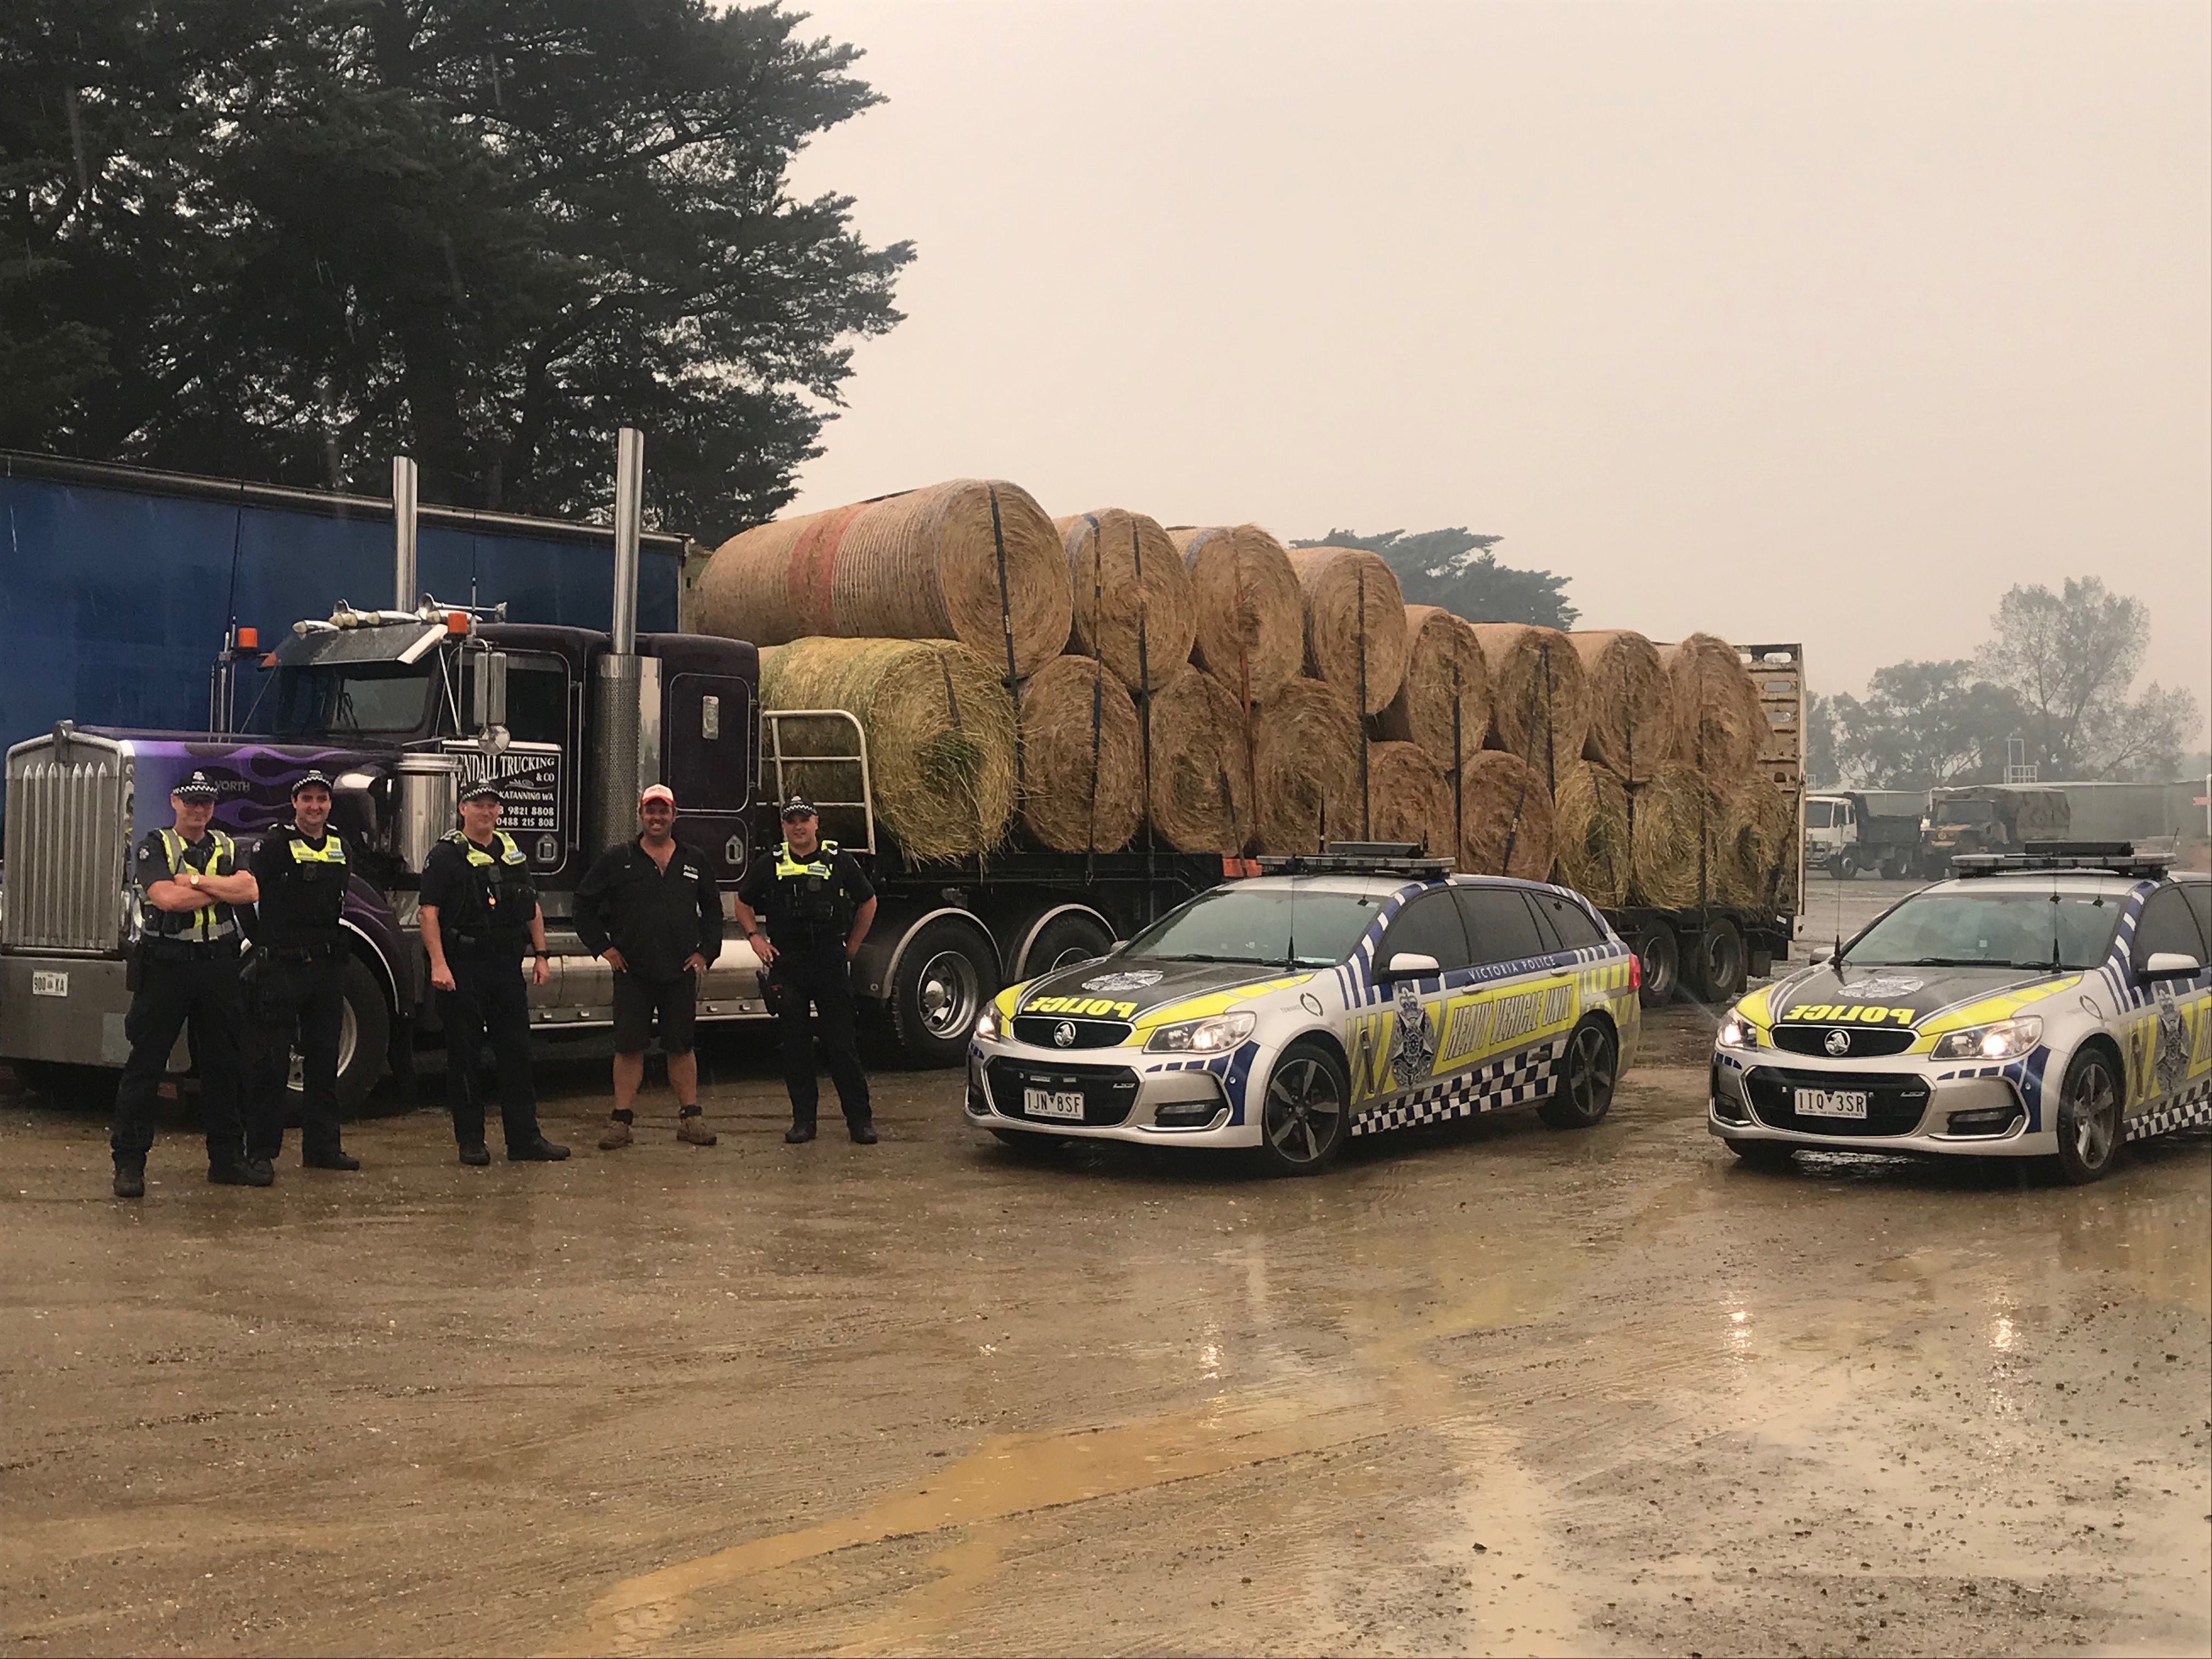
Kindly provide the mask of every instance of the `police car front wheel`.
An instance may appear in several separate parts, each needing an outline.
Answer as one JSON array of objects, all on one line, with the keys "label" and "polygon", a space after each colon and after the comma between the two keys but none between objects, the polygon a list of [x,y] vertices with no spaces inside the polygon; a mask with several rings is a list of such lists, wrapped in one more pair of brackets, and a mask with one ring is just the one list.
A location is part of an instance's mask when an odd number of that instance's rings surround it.
[{"label": "police car front wheel", "polygon": [[1298,1176],[1319,1175],[1334,1161],[1348,1133],[1347,1083],[1342,1066],[1328,1049],[1317,1043],[1302,1042],[1291,1043],[1277,1061],[1263,1097],[1259,1156],[1263,1166],[1275,1174]]},{"label": "police car front wheel", "polygon": [[2100,1050],[2092,1047],[2076,1054],[2066,1073],[2057,1114],[2057,1163],[2063,1177],[2071,1184],[2086,1184],[2101,1178],[2113,1165],[2121,1141],[2121,1097],[2111,1059]]}]

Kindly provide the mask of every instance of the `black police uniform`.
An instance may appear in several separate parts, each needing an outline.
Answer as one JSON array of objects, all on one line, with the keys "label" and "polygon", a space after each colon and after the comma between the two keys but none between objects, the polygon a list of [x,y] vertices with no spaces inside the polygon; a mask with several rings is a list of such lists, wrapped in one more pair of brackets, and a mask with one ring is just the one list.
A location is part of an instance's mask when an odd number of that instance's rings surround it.
[{"label": "black police uniform", "polygon": [[[787,842],[756,858],[739,890],[739,898],[761,918],[777,955],[769,974],[776,993],[787,1082],[795,1129],[814,1129],[818,1102],[813,1039],[818,1028],[823,1060],[831,1074],[848,1127],[856,1131],[872,1125],[868,1086],[857,1049],[854,1004],[845,946],[857,907],[875,895],[873,887],[852,856],[825,840],[805,859],[792,855]],[[810,1019],[810,1006],[819,1013],[818,1024]]]},{"label": "black police uniform", "polygon": [[328,1164],[343,1157],[337,1099],[337,1073],[344,1007],[341,975],[347,952],[340,924],[351,867],[345,842],[332,829],[313,842],[289,823],[261,838],[250,861],[259,888],[246,1001],[255,1039],[249,1065],[246,1134],[252,1156],[273,1161],[282,1151],[290,1056],[295,1031],[302,1060],[301,1134],[302,1159],[308,1164]]},{"label": "black police uniform", "polygon": [[596,860],[576,889],[574,922],[580,939],[596,956],[612,945],[620,951],[627,966],[613,978],[614,1045],[618,1054],[642,1054],[657,1016],[663,1050],[669,1054],[688,1054],[693,1047],[697,981],[684,964],[694,952],[711,964],[720,953],[724,921],[711,862],[698,850],[678,840],[664,868],[644,849],[641,838],[610,848]]},{"label": "black police uniform", "polygon": [[197,842],[186,842],[174,830],[158,830],[147,833],[137,848],[133,871],[143,903],[135,991],[125,1025],[131,1050],[116,1098],[110,1146],[118,1169],[142,1170],[153,1141],[155,1105],[177,1036],[188,1023],[201,1089],[200,1109],[211,1177],[234,1177],[248,1163],[239,1100],[239,1075],[244,1014],[239,981],[240,932],[232,905],[215,900],[193,911],[162,911],[143,898],[147,889],[160,880],[186,878],[188,872],[220,876],[237,873],[236,848],[229,836],[212,829]]},{"label": "black police uniform", "polygon": [[495,1054],[506,1147],[510,1157],[543,1143],[533,1091],[526,990],[520,963],[538,903],[538,892],[523,850],[505,830],[496,831],[489,846],[478,846],[457,830],[446,835],[424,861],[419,902],[437,908],[444,955],[456,988],[437,994],[447,1037],[448,1103],[457,1142],[465,1151],[484,1145],[484,1108],[476,1091],[477,1062],[487,1036]]}]

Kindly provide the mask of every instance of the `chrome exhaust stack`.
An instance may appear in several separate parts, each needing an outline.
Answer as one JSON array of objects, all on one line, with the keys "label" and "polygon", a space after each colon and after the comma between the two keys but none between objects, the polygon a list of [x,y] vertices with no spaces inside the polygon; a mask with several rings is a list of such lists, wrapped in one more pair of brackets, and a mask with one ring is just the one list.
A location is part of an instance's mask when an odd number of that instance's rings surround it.
[{"label": "chrome exhaust stack", "polygon": [[392,495],[395,529],[394,611],[412,613],[423,603],[418,585],[417,534],[417,465],[407,456],[394,456],[392,469]]},{"label": "chrome exhaust stack", "polygon": [[605,848],[631,838],[639,786],[642,670],[636,651],[636,613],[642,506],[642,434],[625,426],[618,434],[615,501],[615,550],[610,651],[597,661],[592,684],[592,728],[591,742],[592,810],[586,818],[590,841],[584,852],[586,865]]}]

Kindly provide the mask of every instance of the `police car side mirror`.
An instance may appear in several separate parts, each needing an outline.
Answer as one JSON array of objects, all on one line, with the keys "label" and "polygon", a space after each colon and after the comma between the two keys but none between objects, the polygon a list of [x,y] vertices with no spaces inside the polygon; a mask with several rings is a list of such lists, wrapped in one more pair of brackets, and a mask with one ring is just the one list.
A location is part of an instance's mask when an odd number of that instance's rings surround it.
[{"label": "police car side mirror", "polygon": [[1393,954],[1385,966],[1381,977],[1386,980],[1423,977],[1437,975],[1440,970],[1440,963],[1433,955],[1407,951],[1401,951]]},{"label": "police car side mirror", "polygon": [[1811,965],[1820,965],[1829,962],[1834,953],[1832,945],[1820,945],[1813,948],[1808,953],[1808,959]]},{"label": "police car side mirror", "polygon": [[2203,963],[2197,958],[2183,952],[2157,951],[2148,956],[2138,976],[2146,982],[2172,979],[2194,979],[2203,971]]}]

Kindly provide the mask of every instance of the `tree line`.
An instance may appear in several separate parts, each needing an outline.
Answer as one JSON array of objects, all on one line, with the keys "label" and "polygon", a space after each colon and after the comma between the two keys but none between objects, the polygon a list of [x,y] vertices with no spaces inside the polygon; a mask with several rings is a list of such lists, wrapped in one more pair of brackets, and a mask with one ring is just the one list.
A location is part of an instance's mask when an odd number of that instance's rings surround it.
[{"label": "tree line", "polygon": [[0,444],[380,495],[394,452],[416,457],[424,500],[568,517],[605,506],[616,428],[637,423],[655,435],[647,503],[659,520],[710,538],[774,514],[837,403],[854,343],[894,325],[893,284],[912,247],[871,247],[852,231],[848,197],[794,198],[787,173],[799,146],[878,101],[851,70],[858,49],[800,33],[801,12],[690,0],[12,0],[0,10]]},{"label": "tree line", "polygon": [[2099,577],[2069,578],[2057,592],[2042,585],[2016,586],[2004,594],[1990,622],[1990,636],[1971,659],[1901,662],[1875,671],[1863,699],[1840,693],[1808,697],[1807,776],[1814,787],[1921,788],[2003,781],[2010,742],[2045,781],[2165,778],[2179,775],[2184,750],[2199,729],[2198,705],[2190,690],[2153,684],[2134,690],[2147,647],[2150,617],[2142,600],[2110,592]]}]

